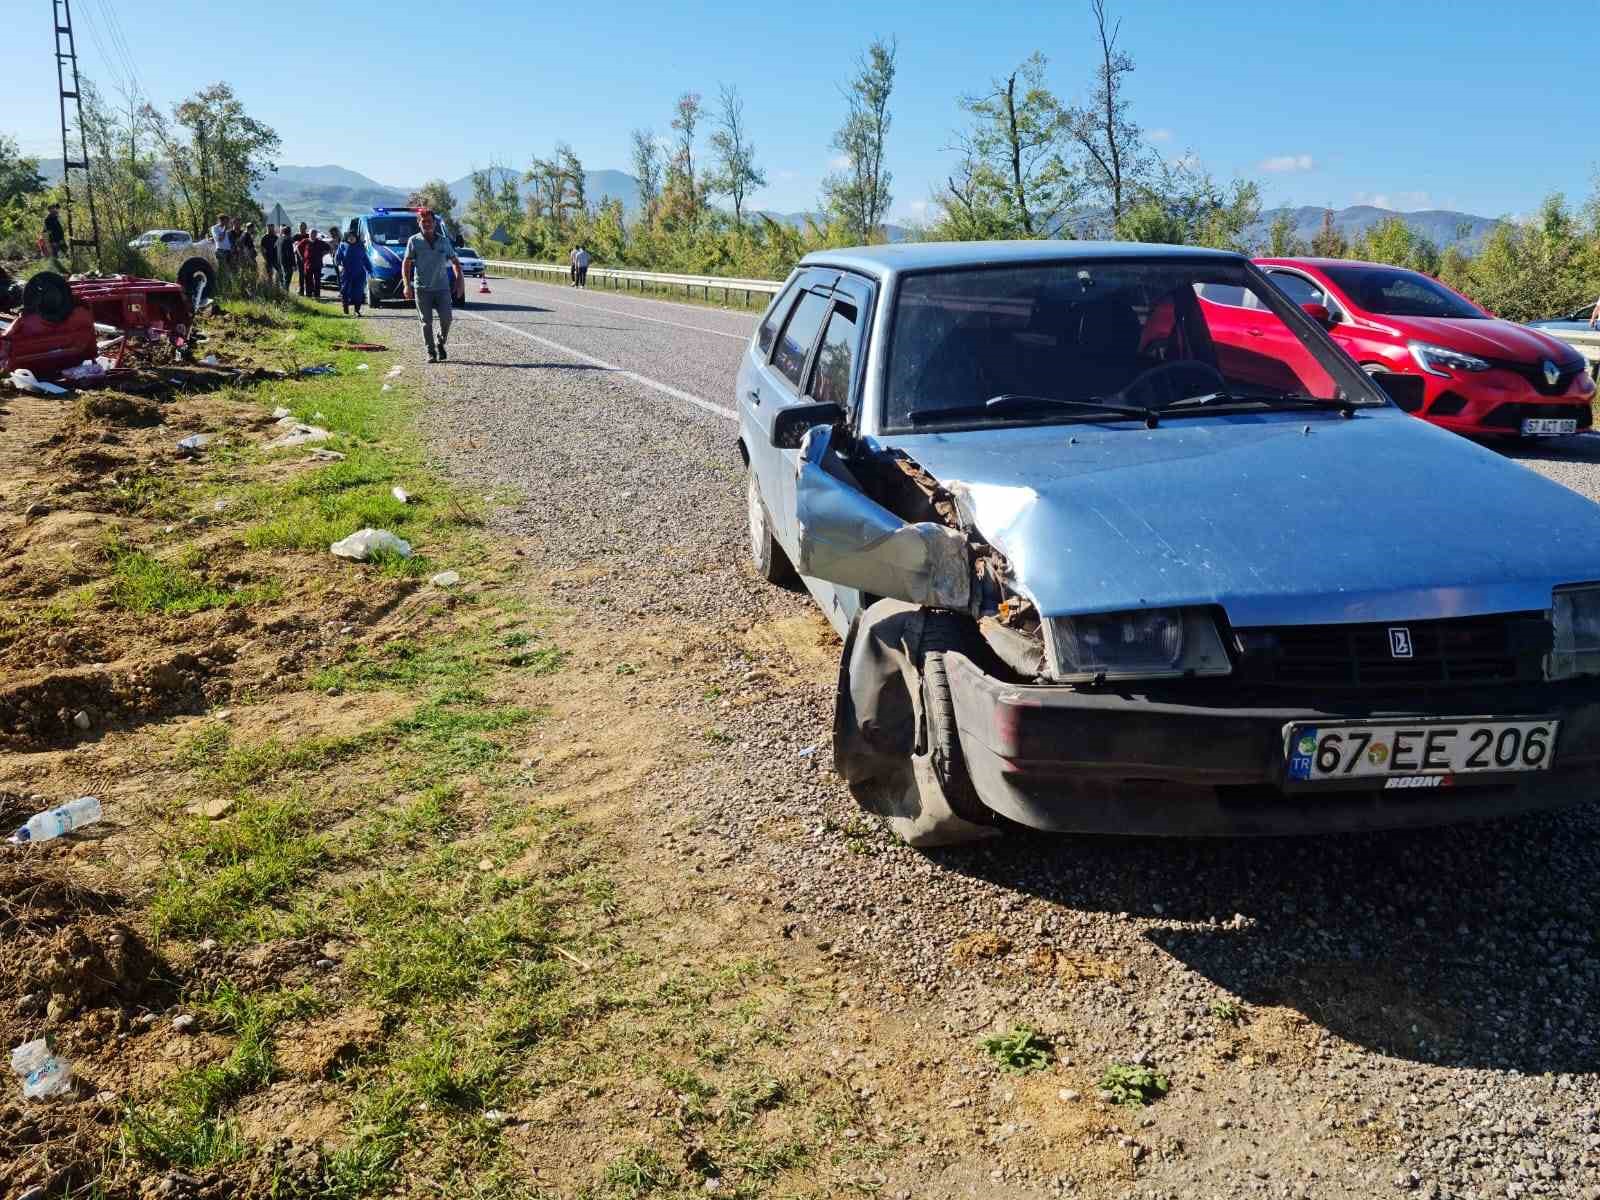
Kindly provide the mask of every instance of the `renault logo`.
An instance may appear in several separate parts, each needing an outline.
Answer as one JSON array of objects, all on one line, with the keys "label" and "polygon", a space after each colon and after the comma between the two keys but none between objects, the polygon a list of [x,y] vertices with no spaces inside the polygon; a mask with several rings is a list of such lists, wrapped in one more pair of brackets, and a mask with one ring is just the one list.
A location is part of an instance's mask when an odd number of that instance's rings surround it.
[{"label": "renault logo", "polygon": [[1409,629],[1405,627],[1391,627],[1388,631],[1392,657],[1397,659],[1413,657],[1413,649],[1411,635]]},{"label": "renault logo", "polygon": [[1560,377],[1560,371],[1556,364],[1549,360],[1545,360],[1542,365],[1543,375],[1548,386],[1554,387],[1558,384]]}]

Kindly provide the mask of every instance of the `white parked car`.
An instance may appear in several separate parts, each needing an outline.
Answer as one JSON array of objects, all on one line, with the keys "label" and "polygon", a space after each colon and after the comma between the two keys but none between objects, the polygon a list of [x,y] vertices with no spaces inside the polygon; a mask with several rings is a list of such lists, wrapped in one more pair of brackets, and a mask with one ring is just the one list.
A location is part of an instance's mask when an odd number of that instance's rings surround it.
[{"label": "white parked car", "polygon": [[472,277],[483,277],[486,272],[486,266],[484,261],[475,249],[467,246],[458,246],[457,251],[464,276]]},{"label": "white parked car", "polygon": [[182,230],[164,229],[157,229],[144,232],[129,243],[129,249],[143,250],[157,246],[175,251],[185,251],[195,244],[190,234]]}]

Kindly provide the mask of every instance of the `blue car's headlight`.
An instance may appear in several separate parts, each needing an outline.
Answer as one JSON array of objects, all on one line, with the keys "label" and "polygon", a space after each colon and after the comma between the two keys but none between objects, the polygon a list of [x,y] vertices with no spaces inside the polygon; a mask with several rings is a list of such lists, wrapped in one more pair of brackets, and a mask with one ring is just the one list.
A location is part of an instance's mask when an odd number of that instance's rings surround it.
[{"label": "blue car's headlight", "polygon": [[1550,679],[1557,680],[1600,673],[1600,587],[1586,586],[1557,590],[1553,598],[1553,647],[1547,662],[1546,676]]},{"label": "blue car's headlight", "polygon": [[1205,610],[1165,608],[1054,618],[1047,623],[1056,679],[1076,681],[1172,677],[1190,675],[1226,675],[1232,667],[1211,616]]}]

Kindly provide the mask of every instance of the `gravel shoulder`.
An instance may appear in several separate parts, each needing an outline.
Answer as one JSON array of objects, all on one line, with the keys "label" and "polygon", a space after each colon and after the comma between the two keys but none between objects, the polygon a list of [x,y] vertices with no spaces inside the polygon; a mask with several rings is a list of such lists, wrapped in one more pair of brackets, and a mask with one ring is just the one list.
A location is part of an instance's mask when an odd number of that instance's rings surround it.
[{"label": "gravel shoulder", "polygon": [[[1600,904],[1600,809],[1441,831],[1277,841],[1149,841],[1021,835],[973,849],[921,855],[892,843],[827,770],[836,642],[806,601],[761,585],[746,562],[740,467],[730,422],[637,381],[628,371],[726,405],[740,343],[718,333],[752,329],[755,317],[494,279],[495,307],[473,305],[452,339],[452,363],[426,374],[433,446],[457,478],[521,497],[498,512],[497,531],[523,539],[547,589],[621,642],[643,627],[686,648],[670,719],[680,735],[712,746],[626,797],[637,852],[670,868],[703,868],[733,912],[767,897],[786,915],[728,939],[775,937],[846,965],[842,1005],[881,1024],[914,1030],[937,1071],[916,1085],[968,1118],[965,1129],[901,1161],[890,1194],[1056,1194],[1145,1196],[1600,1196]],[[1050,1034],[1058,1054],[1045,1098],[987,1068],[975,1039],[1019,1024]],[[1007,1147],[1098,1120],[1115,1169],[1055,1171]],[[1096,1081],[1109,1063],[1150,1063],[1172,1080],[1168,1097],[1131,1116],[1097,1101]],[[1515,452],[1531,468],[1600,499],[1600,438]],[[411,314],[386,309],[373,322],[401,352],[414,338]],[[862,1088],[897,1086],[883,1066],[861,1068]]]}]

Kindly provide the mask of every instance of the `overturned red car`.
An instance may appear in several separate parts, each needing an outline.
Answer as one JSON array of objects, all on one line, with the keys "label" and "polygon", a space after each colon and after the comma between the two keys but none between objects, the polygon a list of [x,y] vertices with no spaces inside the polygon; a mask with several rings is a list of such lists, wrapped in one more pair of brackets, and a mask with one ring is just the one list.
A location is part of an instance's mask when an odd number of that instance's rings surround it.
[{"label": "overturned red car", "polygon": [[[1434,424],[1473,436],[1522,437],[1559,436],[1590,428],[1595,387],[1581,353],[1549,334],[1497,318],[1440,282],[1418,272],[1380,264],[1320,258],[1261,258],[1254,260],[1282,290],[1327,329],[1334,341],[1370,372],[1414,376],[1421,386],[1389,389],[1397,404]],[[1207,287],[1200,297],[1220,353],[1272,362],[1275,343],[1287,343],[1289,335],[1272,314],[1218,288]]]}]

